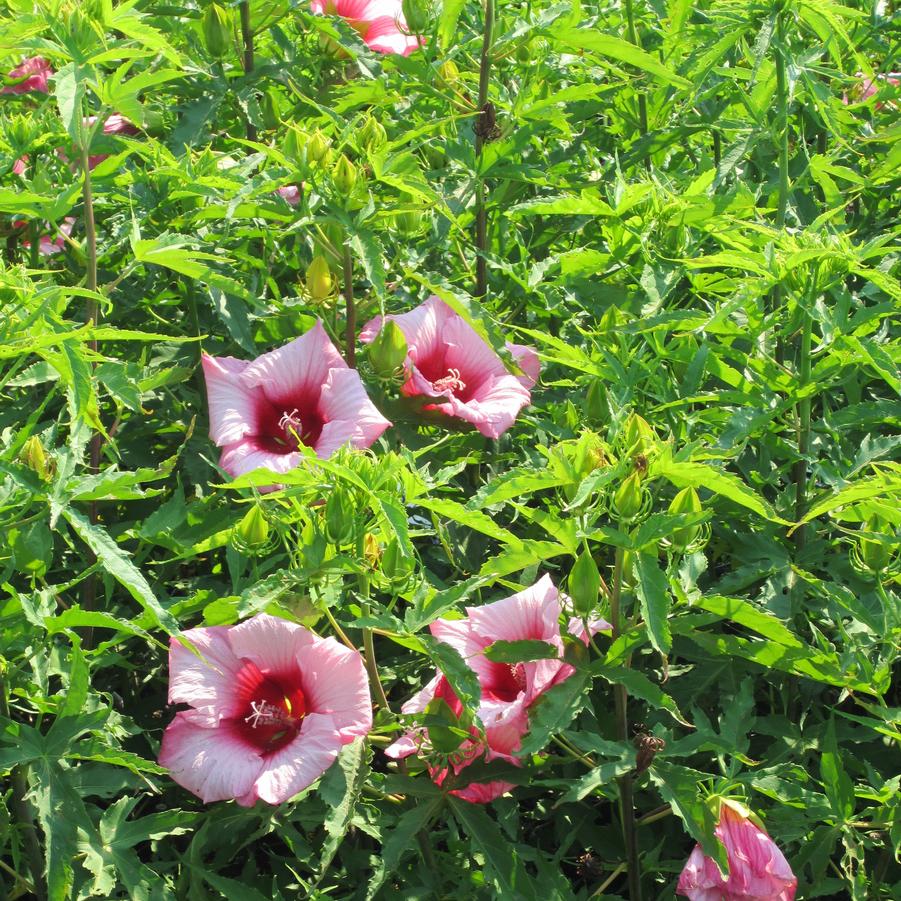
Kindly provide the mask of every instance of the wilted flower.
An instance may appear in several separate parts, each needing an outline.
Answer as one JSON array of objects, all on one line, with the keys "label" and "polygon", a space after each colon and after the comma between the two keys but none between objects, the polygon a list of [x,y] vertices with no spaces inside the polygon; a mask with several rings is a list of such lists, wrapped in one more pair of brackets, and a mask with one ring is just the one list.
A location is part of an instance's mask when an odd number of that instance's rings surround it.
[{"label": "wilted flower", "polygon": [[367,448],[392,424],[379,413],[367,395],[357,371],[349,368],[330,340],[319,321],[311,330],[288,344],[248,362],[229,357],[215,358],[204,354],[202,360],[209,402],[211,439],[222,448],[220,466],[233,477],[260,468],[283,474],[298,466],[303,458],[298,448],[302,444],[312,448],[320,458],[327,458],[345,443],[355,448]]},{"label": "wilted flower", "polygon": [[404,17],[400,0],[312,0],[311,6],[313,13],[339,16],[347,21],[348,25],[358,32],[364,42],[370,49],[387,54],[399,54],[407,56],[424,43],[424,38],[409,34]]},{"label": "wilted flower", "polygon": [[8,73],[8,78],[23,78],[18,84],[4,86],[0,91],[4,94],[22,94],[30,92],[49,94],[48,79],[53,73],[53,69],[48,61],[42,57],[38,56],[26,59],[17,67]]},{"label": "wilted flower", "polygon": [[258,798],[271,804],[282,803],[307,787],[331,766],[342,746],[367,733],[373,722],[367,677],[361,656],[331,638],[320,638],[302,626],[262,613],[237,626],[197,628],[182,633],[194,648],[190,650],[174,638],[170,641],[168,702],[187,704],[192,708],[178,713],[163,735],[159,761],[176,781],[206,803],[233,798],[242,806],[252,806]]},{"label": "wilted flower", "polygon": [[[528,709],[545,691],[572,675],[574,668],[562,660],[564,647],[560,623],[562,612],[561,595],[546,574],[535,585],[509,597],[480,607],[466,607],[467,618],[456,620],[438,619],[429,626],[435,638],[455,648],[478,677],[481,690],[481,698],[477,714],[484,727],[484,743],[475,728],[470,729],[470,735],[449,758],[447,767],[434,767],[431,771],[434,782],[442,784],[451,768],[456,775],[476,760],[504,760],[517,764],[521,740],[529,728]],[[485,649],[497,641],[517,641],[525,639],[540,640],[548,644],[554,657],[511,664],[492,661],[485,654]],[[442,699],[458,718],[464,707],[441,672],[401,708],[405,714],[422,713],[433,699]],[[512,788],[511,783],[497,781],[489,783],[473,783],[451,793],[466,800],[482,803],[490,801]],[[402,737],[385,751],[393,758],[406,757],[422,749],[427,740],[421,729]],[[569,634],[587,642],[583,621],[572,617],[567,626]],[[611,627],[600,619],[589,623],[592,633]]]},{"label": "wilted flower", "polygon": [[679,878],[677,892],[694,901],[793,901],[797,887],[797,880],[782,853],[767,833],[752,821],[750,812],[742,805],[724,798],[721,805],[719,821],[714,833],[726,850],[730,874],[724,879],[714,860],[704,855],[700,844],[694,848]]},{"label": "wilted flower", "polygon": [[[508,343],[507,347],[524,373],[521,377],[512,375],[495,352],[466,321],[435,295],[408,313],[388,316],[403,332],[408,348],[405,370],[407,378],[402,388],[404,395],[444,398],[443,402],[428,405],[425,409],[434,409],[471,423],[486,437],[497,438],[513,424],[520,410],[531,401],[530,389],[538,378],[540,363],[536,352],[530,347]],[[370,321],[361,332],[360,340],[366,343],[373,342],[384,321],[379,316]]]}]

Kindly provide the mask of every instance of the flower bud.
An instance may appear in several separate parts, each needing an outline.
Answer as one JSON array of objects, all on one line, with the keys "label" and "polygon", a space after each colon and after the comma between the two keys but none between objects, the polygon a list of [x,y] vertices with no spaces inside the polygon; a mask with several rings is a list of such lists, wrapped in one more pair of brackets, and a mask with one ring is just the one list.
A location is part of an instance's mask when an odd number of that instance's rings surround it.
[{"label": "flower bud", "polygon": [[[702,505],[697,491],[692,487],[687,487],[678,492],[670,504],[669,513],[674,515],[685,514],[696,514],[702,512]],[[701,525],[695,525],[675,529],[671,536],[672,547],[682,552],[695,541],[701,529]]]},{"label": "flower bud", "polygon": [[449,87],[454,87],[460,78],[459,67],[451,60],[447,60],[438,67],[438,77],[440,82]]},{"label": "flower bud", "polygon": [[387,142],[387,133],[384,127],[375,119],[369,115],[358,135],[358,147],[366,150],[370,152],[375,152],[382,148]]},{"label": "flower bud", "polygon": [[258,503],[254,504],[244,516],[233,531],[233,543],[242,552],[252,554],[259,552],[267,546],[269,538],[270,527]]},{"label": "flower bud", "polygon": [[586,617],[592,613],[597,606],[601,580],[597,566],[591,554],[586,548],[578,557],[569,577],[568,584],[568,592],[572,599],[575,612],[581,616]]},{"label": "flower bud", "polygon": [[387,319],[383,323],[382,327],[369,347],[369,361],[377,374],[387,378],[393,377],[405,361],[407,354],[407,344],[404,334],[398,325],[391,319]]},{"label": "flower bud", "polygon": [[634,471],[619,486],[614,496],[614,511],[619,519],[627,521],[634,519],[642,509],[642,488],[639,473]]},{"label": "flower bud", "polygon": [[216,3],[212,3],[205,11],[202,18],[202,28],[204,43],[207,50],[213,57],[218,59],[222,57],[228,52],[232,35],[232,25],[230,11]]},{"label": "flower bud", "polygon": [[329,541],[337,547],[347,544],[353,539],[355,530],[354,525],[354,511],[352,501],[347,491],[340,487],[333,490],[326,501],[325,510],[325,534]]},{"label": "flower bud", "polygon": [[339,156],[332,170],[332,181],[339,195],[345,198],[349,198],[352,193],[357,183],[357,170],[353,163],[342,152]]},{"label": "flower bud", "polygon": [[52,458],[49,459],[39,438],[33,434],[25,443],[20,452],[20,460],[37,474],[44,482],[50,478],[54,469]]},{"label": "flower bud", "polygon": [[312,164],[321,162],[326,163],[330,150],[330,142],[329,138],[317,129],[310,139],[306,149],[307,160]]},{"label": "flower bud", "polygon": [[270,88],[260,98],[260,104],[263,122],[265,129],[270,130],[274,130],[278,128],[280,124],[280,114],[278,94],[275,90]]},{"label": "flower bud", "polygon": [[575,443],[572,458],[572,463],[579,480],[586,477],[595,470],[605,465],[606,461],[603,443],[598,435],[590,431],[584,431]]},{"label": "flower bud", "polygon": [[[865,538],[861,537],[858,544],[860,558],[867,569],[874,573],[880,573],[887,569],[892,559],[892,548],[888,544],[876,539]],[[868,517],[862,525],[861,531],[876,534],[884,534],[889,531],[890,527],[880,516],[874,514]]]},{"label": "flower bud", "polygon": [[416,210],[409,210],[401,212],[395,214],[394,219],[395,225],[400,234],[409,236],[419,232],[422,220],[422,215],[420,211]]},{"label": "flower bud", "polygon": [[320,49],[324,55],[331,57],[336,60],[348,59],[350,55],[346,49],[332,37],[324,32],[320,32],[318,40]]},{"label": "flower bud", "polygon": [[656,436],[647,421],[633,412],[627,420],[625,428],[625,446],[627,454],[646,453],[654,444]]},{"label": "flower bud", "polygon": [[596,421],[602,421],[609,417],[609,412],[607,408],[604,385],[600,379],[594,379],[590,385],[586,394],[583,410],[587,418]]},{"label": "flower bud", "polygon": [[399,543],[395,538],[388,542],[383,551],[381,561],[381,570],[384,577],[390,581],[402,583],[409,577],[413,570],[415,561],[412,556],[403,556]]},{"label": "flower bud", "polygon": [[301,166],[307,161],[307,149],[312,137],[306,132],[292,125],[287,128],[282,144],[282,151],[286,158],[292,162],[295,166]]},{"label": "flower bud", "polygon": [[412,34],[423,34],[429,30],[434,13],[428,0],[402,0],[401,7],[408,32]]},{"label": "flower bud", "polygon": [[375,569],[378,565],[382,556],[382,549],[376,536],[372,533],[366,532],[364,536],[363,549],[364,560],[370,569]]},{"label": "flower bud", "polygon": [[335,286],[328,263],[324,257],[316,254],[306,271],[306,289],[310,296],[315,302],[320,303],[331,297]]}]

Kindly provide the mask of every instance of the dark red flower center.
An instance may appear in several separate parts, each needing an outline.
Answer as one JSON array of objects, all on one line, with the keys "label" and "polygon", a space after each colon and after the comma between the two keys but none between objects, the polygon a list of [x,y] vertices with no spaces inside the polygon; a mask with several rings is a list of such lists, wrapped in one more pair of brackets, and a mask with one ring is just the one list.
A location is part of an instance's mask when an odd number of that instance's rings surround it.
[{"label": "dark red flower center", "polygon": [[300,684],[300,671],[285,676],[263,673],[252,660],[244,659],[242,668],[238,673],[236,689],[241,703],[241,711],[232,722],[244,740],[256,747],[261,754],[271,754],[279,750],[295,738],[300,730],[302,721],[307,712],[306,699]]},{"label": "dark red flower center", "polygon": [[312,447],[318,442],[324,423],[323,419],[318,410],[318,397],[305,396],[292,399],[289,403],[274,404],[265,399],[261,400],[257,410],[259,435],[255,436],[260,447],[272,453],[285,454],[296,452],[300,444]]},{"label": "dark red flower center", "polygon": [[439,351],[425,359],[416,363],[418,370],[433,386],[436,391],[448,391],[455,397],[464,402],[470,399],[476,386],[471,384],[472,380],[458,368],[448,366],[444,353]]},{"label": "dark red flower center", "polygon": [[490,684],[485,687],[486,694],[491,695],[496,699],[505,702],[513,702],[526,687],[526,676],[524,666],[522,662],[514,664],[495,664],[492,668]]}]

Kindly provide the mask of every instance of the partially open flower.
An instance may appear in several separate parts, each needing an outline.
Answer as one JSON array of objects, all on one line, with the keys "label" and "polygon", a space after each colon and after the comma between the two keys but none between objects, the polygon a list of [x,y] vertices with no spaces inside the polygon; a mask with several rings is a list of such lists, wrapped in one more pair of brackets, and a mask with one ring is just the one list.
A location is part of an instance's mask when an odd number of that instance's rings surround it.
[{"label": "partially open flower", "polygon": [[[484,743],[475,728],[448,759],[448,765],[432,767],[431,774],[436,784],[442,784],[452,769],[456,775],[476,760],[504,760],[518,765],[521,740],[529,728],[528,708],[548,689],[572,675],[574,668],[562,660],[564,648],[560,620],[563,612],[560,593],[546,574],[535,585],[509,597],[480,607],[467,607],[465,620],[438,619],[430,625],[432,636],[456,649],[479,679],[481,699],[477,714],[484,727]],[[484,650],[497,641],[517,641],[525,639],[545,641],[554,657],[510,664],[489,660]],[[422,713],[435,698],[444,700],[456,716],[460,717],[464,707],[441,672],[401,708],[404,714]],[[498,781],[485,784],[473,783],[451,793],[470,801],[482,803],[492,800],[512,788],[510,783]],[[428,748],[427,733],[420,729],[407,734],[385,750],[389,757],[402,758]],[[586,643],[588,639],[581,619],[571,618],[566,629],[571,635]],[[588,624],[592,632],[611,628],[608,623],[596,618]]]},{"label": "partially open flower", "polygon": [[403,16],[402,6],[400,0],[312,0],[311,6],[314,14],[335,15],[345,19],[350,26],[359,33],[365,44],[371,49],[384,54],[400,54],[406,57],[424,43],[424,38],[410,34]]},{"label": "partially open flower", "polygon": [[181,636],[193,645],[190,650],[173,637],[169,648],[169,703],[190,705],[190,709],[178,713],[163,735],[159,761],[175,780],[206,803],[234,798],[241,806],[252,806],[258,798],[271,804],[282,803],[306,788],[331,766],[342,746],[367,733],[373,722],[367,677],[361,656],[331,638],[321,638],[303,627],[262,613],[239,625],[189,629]]},{"label": "partially open flower", "polygon": [[723,799],[715,835],[726,849],[730,874],[724,878],[713,860],[704,854],[700,845],[695,846],[679,878],[677,893],[688,897],[692,901],[793,901],[797,887],[797,880],[783,854],[766,832],[752,821],[749,811],[742,805]]},{"label": "partially open flower", "polygon": [[[501,359],[467,322],[437,296],[433,296],[409,313],[388,316],[403,332],[408,348],[405,370],[407,378],[401,389],[405,395],[444,399],[439,403],[429,404],[425,409],[434,409],[472,424],[486,437],[497,438],[512,425],[521,409],[531,401],[530,389],[538,378],[540,363],[536,352],[530,347],[508,343],[507,347],[525,374],[516,376],[509,372]],[[370,321],[361,332],[360,341],[372,343],[381,328],[383,319],[379,316]]]},{"label": "partially open flower", "polygon": [[310,331],[284,346],[248,362],[229,357],[215,358],[204,354],[202,361],[209,403],[211,439],[222,448],[220,466],[233,477],[262,467],[276,473],[286,473],[301,464],[300,444],[312,448],[320,458],[327,458],[343,445],[359,448],[369,447],[391,423],[380,414],[367,395],[357,371],[349,368],[330,340],[319,322]]},{"label": "partially open flower", "polygon": [[8,78],[23,79],[16,84],[4,86],[0,91],[3,94],[22,94],[32,92],[49,94],[48,79],[53,73],[53,69],[48,61],[42,57],[37,56],[26,59],[17,67],[8,73]]}]

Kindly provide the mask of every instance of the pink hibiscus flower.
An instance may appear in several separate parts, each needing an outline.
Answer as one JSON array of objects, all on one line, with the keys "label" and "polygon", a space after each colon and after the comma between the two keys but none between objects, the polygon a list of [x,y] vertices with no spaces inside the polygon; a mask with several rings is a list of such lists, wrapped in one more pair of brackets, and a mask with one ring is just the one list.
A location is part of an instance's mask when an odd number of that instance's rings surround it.
[{"label": "pink hibiscus flower", "polygon": [[296,468],[302,460],[299,443],[312,448],[320,458],[329,458],[342,444],[357,448],[368,448],[391,424],[372,404],[356,370],[349,368],[330,340],[319,321],[311,330],[288,344],[248,362],[229,357],[215,358],[204,354],[202,360],[210,411],[210,437],[222,450],[220,466],[233,477],[262,467],[278,474]]},{"label": "pink hibiscus flower", "polygon": [[[38,250],[42,256],[52,256],[62,251],[66,244],[66,238],[70,236],[76,221],[74,217],[66,217],[59,226],[55,236],[41,235],[39,239]],[[23,220],[18,220],[13,223],[14,228],[27,228],[27,222]],[[31,241],[26,238],[21,241],[23,248],[31,248]]]},{"label": "pink hibiscus flower", "polygon": [[[883,73],[878,74],[872,79],[865,77],[863,72],[858,72],[855,77],[859,79],[858,83],[852,88],[852,99],[845,93],[843,97],[843,103],[847,105],[852,102],[863,102],[878,94],[882,86],[880,82],[896,87],[901,86],[901,73],[897,72]],[[875,108],[880,111],[885,105],[881,102],[876,102]],[[894,102],[889,102],[890,108],[895,106]]]},{"label": "pink hibiscus flower", "polygon": [[[112,114],[103,123],[102,132],[106,135],[122,135],[133,136],[139,134],[140,130],[127,118],[119,114]],[[89,156],[89,168],[92,169],[108,158],[109,154],[102,153]],[[85,118],[85,127],[92,127],[97,120],[96,115]]]},{"label": "pink hibiscus flower", "polygon": [[367,47],[380,53],[408,55],[424,43],[424,37],[409,34],[402,11],[400,0],[312,0],[311,7],[313,14],[335,15],[345,19],[350,26],[359,33]]},{"label": "pink hibiscus flower", "polygon": [[766,832],[749,819],[750,812],[739,804],[724,799],[721,806],[719,822],[715,830],[715,835],[726,849],[729,867],[729,877],[724,879],[714,861],[703,853],[700,845],[695,846],[679,878],[677,893],[688,897],[692,901],[793,901],[797,887],[797,880],[783,854]]},{"label": "pink hibiscus flower", "polygon": [[290,205],[294,207],[299,204],[301,196],[301,190],[299,186],[295,185],[290,185],[286,186],[282,186],[276,189],[276,193],[286,201]]},{"label": "pink hibiscus flower", "polygon": [[22,94],[30,92],[36,92],[45,94],[49,93],[48,80],[53,73],[53,69],[48,61],[42,57],[38,56],[26,59],[17,67],[8,73],[8,78],[19,78],[24,79],[17,84],[4,86],[0,91],[3,94]]},{"label": "pink hibiscus flower", "polygon": [[207,803],[234,798],[241,806],[252,806],[258,797],[269,804],[281,803],[306,788],[331,766],[342,746],[367,733],[373,723],[367,676],[361,656],[331,638],[321,638],[303,627],[262,613],[237,626],[197,628],[183,632],[200,656],[173,638],[169,648],[169,702],[189,704],[191,709],[177,713],[163,735],[159,760],[175,781]]},{"label": "pink hibiscus flower", "polygon": [[[472,424],[485,436],[496,439],[513,424],[520,410],[531,401],[530,389],[537,380],[540,368],[538,356],[533,348],[507,342],[507,347],[524,373],[521,377],[511,374],[495,351],[480,337],[468,323],[437,296],[433,296],[409,313],[385,317],[394,321],[404,334],[409,349],[404,365],[406,380],[401,390],[405,395],[444,398],[444,402],[428,405],[425,409],[434,409]],[[366,324],[360,336],[361,342],[372,343],[381,328],[383,319],[379,315]]]},{"label": "pink hibiscus flower", "polygon": [[[429,627],[434,637],[456,649],[477,676],[481,687],[481,699],[477,714],[484,727],[484,743],[475,729],[448,761],[448,766],[429,768],[433,781],[442,785],[451,769],[457,775],[474,761],[501,759],[519,765],[517,753],[529,726],[528,709],[546,690],[571,676],[574,669],[562,660],[564,646],[560,624],[562,613],[561,595],[546,574],[535,585],[509,597],[480,607],[466,607],[467,618],[456,620],[438,619]],[[545,640],[554,650],[558,657],[512,664],[494,662],[485,657],[484,650],[496,641],[516,641],[525,639]],[[433,698],[443,699],[458,718],[464,708],[444,676],[438,673],[420,692],[402,706],[404,714],[422,713]],[[489,783],[473,783],[451,793],[471,802],[486,803],[513,788],[509,782],[496,781]],[[385,750],[392,758],[403,758],[422,750],[427,740],[424,730],[418,729],[405,735]],[[567,627],[568,633],[587,643],[583,622],[573,617]],[[588,624],[592,633],[611,628],[604,620],[594,620]]]}]

